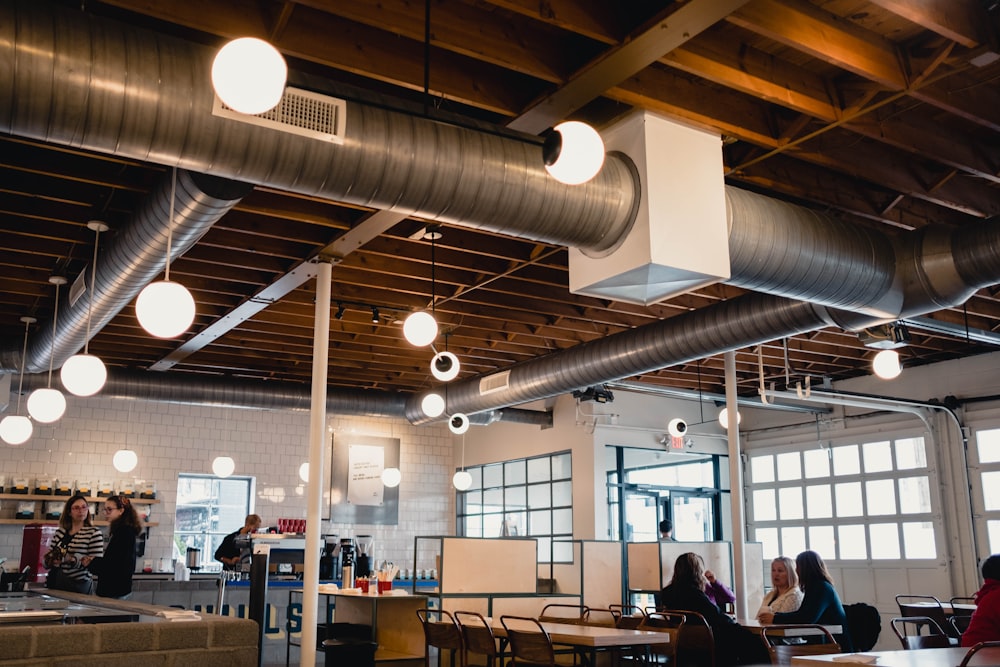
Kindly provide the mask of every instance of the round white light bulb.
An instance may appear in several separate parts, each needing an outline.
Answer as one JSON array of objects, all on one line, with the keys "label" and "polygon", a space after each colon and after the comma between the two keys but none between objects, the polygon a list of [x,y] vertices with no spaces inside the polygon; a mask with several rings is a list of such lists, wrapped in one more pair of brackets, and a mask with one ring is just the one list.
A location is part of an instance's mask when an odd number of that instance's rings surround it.
[{"label": "round white light bulb", "polygon": [[873,369],[877,377],[884,379],[893,379],[899,376],[902,371],[898,351],[891,349],[882,350],[876,354],[873,360]]},{"label": "round white light bulb", "polygon": [[468,416],[463,413],[455,413],[450,418],[448,423],[450,431],[457,435],[461,435],[467,432],[470,426],[470,422]]},{"label": "round white light bulb", "polygon": [[31,417],[36,421],[43,423],[52,423],[61,418],[65,412],[67,405],[65,397],[59,390],[52,388],[40,388],[32,391],[27,400],[27,410]]},{"label": "round white light bulb", "polygon": [[462,470],[455,473],[453,477],[453,486],[460,491],[464,491],[470,488],[472,483],[472,477],[470,473],[464,470]]},{"label": "round white light bulb", "polygon": [[267,42],[256,38],[240,38],[231,41],[221,48],[214,60],[211,75],[213,86],[216,93],[225,104],[237,112],[253,115],[269,111],[279,103],[284,93],[287,77],[287,66],[280,52]]},{"label": "round white light bulb", "polygon": [[456,378],[460,370],[460,363],[456,355],[448,351],[444,351],[436,354],[432,360],[431,365],[431,373],[438,381],[447,382]]},{"label": "round white light bulb", "polygon": [[309,483],[309,462],[305,462],[300,465],[298,472],[300,479],[304,482]]},{"label": "round white light bulb", "polygon": [[398,468],[392,467],[384,469],[381,478],[385,487],[394,488],[400,485],[401,479],[401,471]]},{"label": "round white light bulb", "polygon": [[33,425],[28,417],[20,415],[7,415],[0,422],[0,436],[8,445],[20,445],[27,441],[31,436],[33,431]]},{"label": "round white light bulb", "polygon": [[421,409],[428,417],[435,418],[443,414],[445,407],[444,399],[438,394],[433,392],[425,395],[421,402]]},{"label": "round white light bulb", "polygon": [[113,456],[113,465],[116,470],[123,473],[130,472],[137,466],[138,458],[135,451],[128,449],[119,449]]},{"label": "round white light bulb", "polygon": [[438,325],[435,319],[431,314],[424,311],[416,311],[407,316],[403,324],[403,331],[405,339],[411,344],[418,347],[425,347],[429,345],[434,341],[438,334]]},{"label": "round white light bulb", "polygon": [[99,357],[89,354],[76,354],[68,359],[63,365],[60,372],[60,378],[64,386],[69,393],[82,397],[92,396],[102,389],[107,379],[107,370],[103,362]]},{"label": "round white light bulb", "polygon": [[187,288],[175,281],[159,281],[148,284],[140,293],[136,302],[136,315],[141,326],[151,335],[161,338],[173,338],[185,332],[192,324],[195,314],[195,302]]},{"label": "round white light bulb", "polygon": [[[718,420],[720,424],[724,429],[728,430],[729,423],[728,422],[728,408],[722,408],[718,415]],[[742,418],[742,414],[737,410],[737,426],[741,423]]]},{"label": "round white light bulb", "polygon": [[595,177],[602,168],[605,156],[605,149],[603,141],[597,131],[588,124],[577,121],[568,121],[556,125],[552,130],[560,135],[559,147],[555,154],[547,157],[545,167],[551,176],[564,184],[575,185],[584,183]]},{"label": "round white light bulb", "polygon": [[224,478],[229,477],[235,470],[235,462],[231,457],[225,456],[219,456],[214,459],[212,465],[213,472],[217,477]]}]

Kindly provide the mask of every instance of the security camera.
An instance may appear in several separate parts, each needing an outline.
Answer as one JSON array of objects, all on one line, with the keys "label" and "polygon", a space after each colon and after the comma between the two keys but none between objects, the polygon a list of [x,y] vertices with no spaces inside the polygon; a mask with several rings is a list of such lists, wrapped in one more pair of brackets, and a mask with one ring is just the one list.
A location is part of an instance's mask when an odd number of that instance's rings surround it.
[{"label": "security camera", "polygon": [[680,418],[673,418],[668,424],[668,433],[674,437],[682,437],[686,432],[688,427],[686,421]]},{"label": "security camera", "polygon": [[470,424],[468,416],[463,413],[456,413],[449,418],[448,426],[451,432],[457,435],[461,435],[468,431]]}]

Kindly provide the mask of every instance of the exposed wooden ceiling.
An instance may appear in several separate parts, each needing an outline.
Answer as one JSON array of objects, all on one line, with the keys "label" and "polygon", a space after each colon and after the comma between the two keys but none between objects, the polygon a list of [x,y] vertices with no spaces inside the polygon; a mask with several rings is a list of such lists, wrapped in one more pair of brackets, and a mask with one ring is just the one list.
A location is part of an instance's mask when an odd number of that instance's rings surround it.
[{"label": "exposed wooden ceiling", "polygon": [[[609,2],[600,0],[430,0],[429,47],[425,52],[426,3],[405,0],[351,1],[121,0],[62,4],[215,46],[240,35],[267,38],[285,54],[294,69],[413,100],[430,98],[443,110],[537,134],[553,123],[552,111],[602,125],[638,106],[718,132],[723,138],[726,183],[876,227],[902,231],[934,223],[971,226],[1000,214],[1000,73],[996,2],[972,0],[751,0],[745,4],[715,0]],[[737,296],[742,290],[718,283],[648,307],[569,294],[566,249],[448,225],[434,247],[435,311],[467,378]],[[23,338],[22,314],[50,322],[55,298],[47,277],[56,272],[72,279],[90,262],[94,239],[85,222],[96,217],[120,227],[166,168],[0,134],[0,336],[15,349]],[[367,218],[369,210],[258,187],[171,267],[171,276],[193,290],[199,311],[191,332],[177,341],[156,340],[141,331],[130,306],[94,336],[89,349],[115,367],[145,370]],[[347,255],[333,270],[333,299],[346,308],[330,333],[330,383],[336,386],[412,391],[432,386],[428,352],[402,343],[400,320],[411,310],[431,305],[431,242],[413,237],[426,223],[406,218]],[[311,372],[314,285],[310,281],[166,371],[308,383]],[[855,333],[829,328],[763,346],[765,374],[782,382],[786,375],[839,378],[868,374],[873,351],[862,346]],[[997,349],[988,343],[911,327],[912,343],[902,351],[904,364],[921,364]],[[962,330],[1000,333],[998,287],[989,287],[963,305],[927,316]],[[677,388],[723,391],[723,360],[719,356],[630,379]],[[659,34],[683,10],[693,21],[714,11],[725,17],[693,35]],[[759,380],[755,348],[737,352],[740,394],[752,395]]]}]

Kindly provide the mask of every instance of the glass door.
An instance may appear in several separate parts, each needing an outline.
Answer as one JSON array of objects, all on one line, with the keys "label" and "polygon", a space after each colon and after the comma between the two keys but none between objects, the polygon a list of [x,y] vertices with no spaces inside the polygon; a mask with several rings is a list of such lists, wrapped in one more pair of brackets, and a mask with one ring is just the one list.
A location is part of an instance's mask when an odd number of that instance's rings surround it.
[{"label": "glass door", "polygon": [[638,488],[626,486],[624,490],[625,526],[625,542],[650,542],[659,540],[659,532],[658,528],[659,520],[658,510],[659,504],[659,495],[655,492]]},{"label": "glass door", "polygon": [[673,536],[675,541],[714,541],[718,539],[716,531],[716,518],[715,505],[717,494],[681,491],[671,491],[670,495],[665,502],[669,504],[669,514],[672,518],[673,524]]}]

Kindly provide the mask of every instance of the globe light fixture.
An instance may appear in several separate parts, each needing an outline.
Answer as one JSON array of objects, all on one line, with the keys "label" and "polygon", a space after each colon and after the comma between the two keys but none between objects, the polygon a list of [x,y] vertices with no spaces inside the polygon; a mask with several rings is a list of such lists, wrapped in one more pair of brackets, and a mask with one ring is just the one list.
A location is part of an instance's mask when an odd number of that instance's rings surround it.
[{"label": "globe light fixture", "polygon": [[52,376],[55,342],[57,327],[59,300],[59,288],[67,282],[66,278],[62,276],[50,276],[49,282],[56,286],[54,313],[52,323],[52,337],[48,373],[47,387],[34,390],[29,396],[27,402],[27,409],[30,416],[36,421],[43,423],[52,423],[61,418],[65,412],[67,406],[65,396],[57,389],[52,388]]},{"label": "globe light fixture", "polygon": [[383,470],[381,477],[383,483],[385,487],[392,488],[398,487],[401,481],[401,471],[395,467],[391,467]]},{"label": "globe light fixture", "polygon": [[421,408],[425,415],[431,418],[435,418],[444,413],[445,405],[444,399],[437,393],[431,392],[424,396],[421,402]]},{"label": "globe light fixture", "polygon": [[77,396],[84,397],[94,395],[103,388],[107,378],[107,370],[102,360],[94,355],[89,355],[89,343],[91,336],[92,314],[96,288],[96,266],[98,254],[99,235],[110,228],[104,223],[97,220],[92,220],[87,223],[88,228],[95,232],[95,241],[93,257],[91,265],[90,297],[88,305],[86,335],[83,353],[74,355],[64,362],[60,372],[60,378],[67,391]]},{"label": "globe light fixture", "polygon": [[464,491],[470,488],[472,483],[472,477],[470,473],[465,470],[460,470],[455,473],[452,481],[455,488],[460,491]]},{"label": "globe light fixture", "polygon": [[113,456],[113,465],[116,470],[120,472],[125,473],[132,471],[137,466],[138,460],[136,452],[129,449],[119,449]]},{"label": "globe light fixture", "polygon": [[[718,415],[718,420],[723,429],[728,430],[729,425],[728,418],[728,408],[722,408]],[[737,410],[737,426],[741,423],[742,418],[742,414]]]},{"label": "globe light fixture", "polygon": [[151,335],[161,338],[175,338],[188,330],[194,320],[194,299],[185,286],[170,280],[170,243],[173,237],[174,217],[174,202],[177,198],[177,167],[174,167],[170,182],[170,212],[167,218],[167,261],[163,268],[163,280],[148,284],[143,288],[135,302],[135,315],[142,327]]},{"label": "globe light fixture", "polygon": [[213,459],[212,468],[214,475],[221,478],[226,478],[232,475],[235,470],[235,462],[230,456],[220,456]]},{"label": "globe light fixture", "polygon": [[284,93],[287,79],[287,64],[278,50],[270,44],[260,39],[247,37],[232,40],[221,48],[214,59],[211,74],[213,88],[220,99],[230,108],[240,113],[255,115],[269,111],[279,103]]},{"label": "globe light fixture", "polygon": [[23,387],[23,379],[29,326],[37,320],[30,316],[22,316],[19,320],[25,324],[25,331],[21,359],[21,364],[18,389],[18,401],[15,415],[6,415],[0,422],[0,438],[11,445],[20,445],[27,441],[33,433],[33,425],[28,417],[19,414],[21,398]]},{"label": "globe light fixture", "polygon": [[304,461],[299,467],[298,474],[300,478],[303,482],[308,483],[309,479],[309,463]]},{"label": "globe light fixture", "polygon": [[438,381],[447,382],[456,378],[460,370],[460,362],[456,355],[448,351],[443,351],[436,354],[433,358],[431,364],[431,373]]},{"label": "globe light fixture", "polygon": [[450,418],[448,423],[450,431],[457,435],[462,435],[468,431],[470,424],[468,416],[463,413],[455,413]]},{"label": "globe light fixture", "polygon": [[576,185],[584,183],[595,177],[602,168],[605,156],[605,150],[603,141],[595,129],[588,124],[577,121],[568,121],[556,125],[546,138],[543,147],[543,157],[546,170],[553,178],[567,185]]},{"label": "globe light fixture", "polygon": [[403,330],[404,338],[411,344],[417,347],[425,347],[429,345],[434,341],[438,334],[438,325],[435,318],[429,313],[425,311],[416,311],[407,316],[403,324]]},{"label": "globe light fixture", "polygon": [[902,369],[899,358],[898,352],[894,349],[886,349],[878,352],[873,359],[873,369],[876,376],[882,379],[894,379],[900,375]]}]

